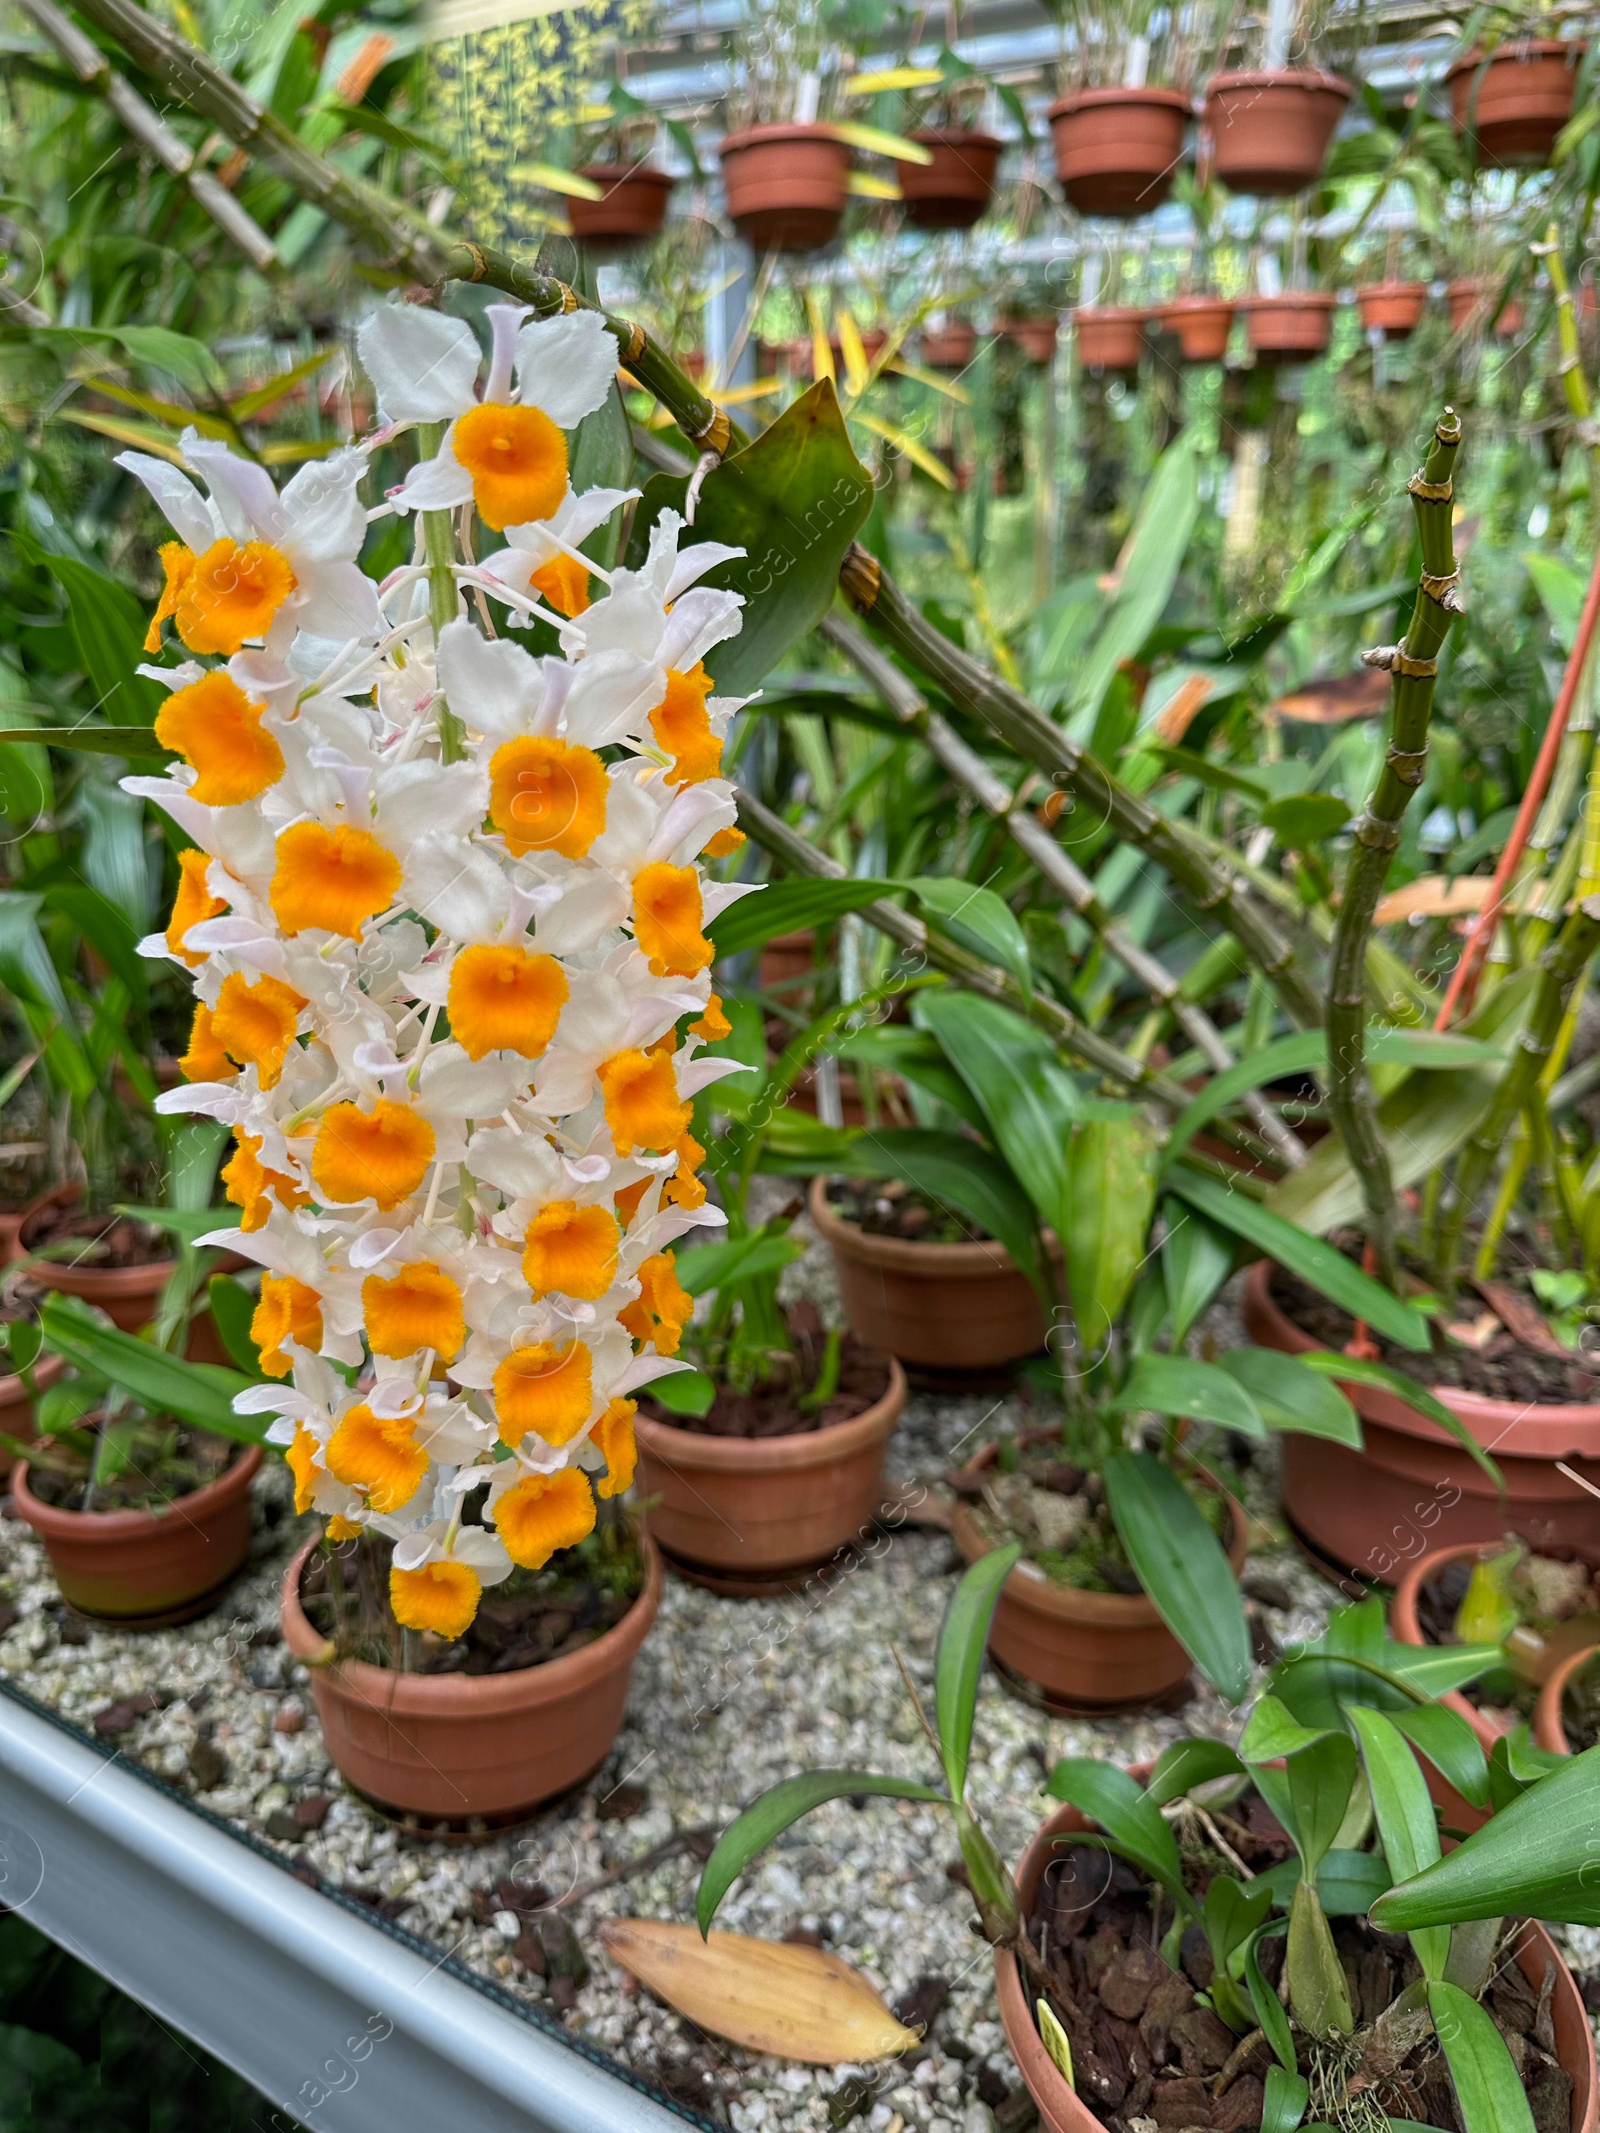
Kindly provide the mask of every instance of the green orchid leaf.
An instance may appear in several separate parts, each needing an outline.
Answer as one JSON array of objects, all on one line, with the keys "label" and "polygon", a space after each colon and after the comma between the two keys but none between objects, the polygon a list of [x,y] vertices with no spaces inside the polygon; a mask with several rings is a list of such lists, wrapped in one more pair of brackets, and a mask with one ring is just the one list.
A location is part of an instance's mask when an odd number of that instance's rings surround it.
[{"label": "green orchid leaf", "polygon": [[939,1638],[935,1666],[935,1714],[945,1771],[953,1800],[960,1802],[964,1795],[977,1696],[993,1614],[1005,1581],[1021,1556],[1021,1546],[1014,1543],[984,1555],[964,1573],[946,1611]]},{"label": "green orchid leaf", "polygon": [[1170,1198],[1163,1202],[1162,1213],[1165,1228],[1160,1261],[1170,1322],[1171,1346],[1179,1352],[1192,1326],[1213,1301],[1233,1271],[1234,1256],[1231,1240],[1195,1211]]},{"label": "green orchid leaf", "polygon": [[1524,2087],[1505,2041],[1488,2012],[1464,1990],[1439,1978],[1431,1978],[1428,1987],[1429,2008],[1446,2058],[1466,2133],[1535,2133],[1535,2123]]},{"label": "green orchid leaf", "polygon": [[1001,896],[986,887],[943,876],[919,877],[907,883],[929,917],[942,930],[1014,976],[1026,997],[1032,997],[1032,973],[1027,944],[1020,922]]},{"label": "green orchid leaf", "polygon": [[1104,1103],[1087,1110],[1073,1124],[1067,1150],[1062,1234],[1067,1248],[1068,1291],[1085,1353],[1096,1354],[1109,1340],[1147,1254],[1150,1222],[1155,1203],[1160,1149],[1156,1131],[1144,1114],[1132,1105]]},{"label": "green orchid leaf", "polygon": [[234,1276],[214,1273],[207,1285],[208,1305],[223,1345],[235,1366],[251,1378],[259,1380],[263,1375],[259,1350],[250,1331],[257,1300]]},{"label": "green orchid leaf", "polygon": [[708,1933],[724,1895],[745,1870],[776,1838],[814,1808],[834,1799],[867,1796],[891,1797],[950,1807],[951,1801],[931,1788],[906,1780],[853,1770],[818,1770],[781,1781],[741,1812],[721,1835],[702,1872],[697,1890],[696,1915],[703,1936]]},{"label": "green orchid leaf", "polygon": [[1092,1821],[1179,1904],[1187,1908],[1181,1858],[1173,1834],[1158,1808],[1137,1781],[1115,1763],[1087,1758],[1064,1758],[1056,1763],[1046,1789],[1054,1797],[1073,1806]]},{"label": "green orchid leaf", "polygon": [[651,1381],[648,1389],[650,1399],[670,1413],[702,1418],[708,1413],[716,1398],[717,1388],[715,1381],[708,1374],[695,1370],[670,1373]]},{"label": "green orchid leaf", "polygon": [[1456,1791],[1473,1806],[1486,1810],[1490,1804],[1488,1766],[1481,1743],[1465,1717],[1435,1702],[1388,1712],[1390,1721]]},{"label": "green orchid leaf", "polygon": [[[1356,1729],[1378,1826],[1390,1870],[1398,1878],[1406,1881],[1438,1861],[1440,1846],[1436,1816],[1423,1773],[1405,1736],[1379,1711],[1357,1707],[1348,1713]],[[1411,1933],[1412,1947],[1429,1980],[1442,1977],[1450,1952],[1450,1930],[1446,1927],[1429,1927]]]},{"label": "green orchid leaf", "polygon": [[1363,1384],[1388,1391],[1448,1433],[1469,1454],[1498,1490],[1504,1485],[1499,1468],[1458,1416],[1414,1377],[1373,1359],[1352,1357],[1343,1352],[1309,1350],[1298,1359],[1307,1367],[1338,1381]]},{"label": "green orchid leaf", "polygon": [[[1267,1983],[1260,1967],[1257,1936],[1250,1944],[1245,1957],[1245,1980],[1256,2019],[1278,2062],[1276,2071],[1292,2076],[1297,2075],[1298,2061],[1288,2016],[1275,1990]],[[1296,2125],[1304,2111],[1306,2098],[1302,2097],[1298,2111],[1291,2123]]]},{"label": "green orchid leaf", "polygon": [[1247,1389],[1227,1369],[1182,1355],[1147,1352],[1137,1355],[1119,1392],[1110,1403],[1114,1412],[1149,1412],[1212,1422],[1261,1439],[1266,1434],[1264,1419]]},{"label": "green orchid leaf", "polygon": [[1160,1755],[1152,1769],[1146,1792],[1153,1805],[1159,1807],[1190,1793],[1200,1786],[1244,1773],[1246,1766],[1234,1749],[1221,1741],[1198,1737],[1189,1737],[1174,1743]]},{"label": "green orchid leaf", "polygon": [[1363,1440],[1359,1414],[1333,1381],[1306,1366],[1300,1358],[1257,1347],[1245,1347],[1218,1356],[1217,1367],[1234,1377],[1251,1397],[1267,1429],[1321,1437],[1360,1450]]},{"label": "green orchid leaf", "polygon": [[79,1299],[52,1294],[41,1307],[40,1324],[44,1346],[84,1372],[129,1394],[153,1415],[169,1414],[197,1428],[247,1444],[262,1443],[269,1417],[235,1415],[231,1401],[257,1381],[227,1367],[192,1362],[164,1352],[112,1326]]},{"label": "green orchid leaf", "polygon": [[782,881],[765,886],[758,894],[743,897],[713,918],[707,931],[719,958],[749,951],[785,933],[828,926],[844,913],[859,910],[885,896],[896,885],[877,880],[805,878]]},{"label": "green orchid leaf", "polygon": [[1237,1704],[1249,1689],[1251,1660],[1250,1635],[1237,1582],[1220,1542],[1171,1468],[1146,1451],[1117,1453],[1104,1462],[1102,1473],[1111,1515],[1143,1589],[1194,1662],[1227,1700]]},{"label": "green orchid leaf", "polygon": [[[1293,2133],[1301,2124],[1310,2099],[1309,2083],[1299,2074],[1279,2065],[1269,2069],[1266,2080],[1260,2133]],[[1282,2006],[1268,1988],[1267,1996],[1282,2017]]]}]

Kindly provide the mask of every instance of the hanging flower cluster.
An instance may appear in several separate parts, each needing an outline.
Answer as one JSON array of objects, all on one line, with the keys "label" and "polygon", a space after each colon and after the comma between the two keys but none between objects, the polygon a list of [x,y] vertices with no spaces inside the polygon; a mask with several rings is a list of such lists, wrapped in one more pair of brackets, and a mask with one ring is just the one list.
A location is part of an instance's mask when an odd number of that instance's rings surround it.
[{"label": "hanging flower cluster", "polygon": [[[323,1512],[336,1539],[371,1525],[393,1539],[390,1602],[401,1626],[461,1636],[487,1585],[581,1541],[634,1473],[633,1394],[673,1362],[690,1304],[674,1273],[673,1241],[712,1221],[690,1129],[692,1096],[734,1066],[701,1050],[728,1029],[710,987],[707,924],[741,889],[709,883],[698,862],[740,842],[720,749],[736,700],[712,696],[704,656],[740,628],[739,596],[698,583],[732,549],[680,543],[682,520],[663,513],[641,569],[600,570],[578,547],[631,493],[570,488],[568,431],[605,401],[616,345],[595,312],[532,323],[518,307],[494,307],[487,379],[473,329],[438,312],[395,305],[368,318],[357,344],[381,404],[376,436],[299,471],[279,495],[266,471],[189,432],[180,469],[132,452],[122,456],[174,525],[149,650],[169,623],[194,660],[145,670],[171,688],[155,730],[180,760],[165,777],[126,779],[191,837],[169,926],[141,946],[190,970],[197,1002],[182,1087],[159,1101],[226,1122],[235,1140],[222,1174],[240,1226],[211,1234],[264,1269],[252,1331],[273,1384],[240,1395],[241,1411],[274,1413],[303,1510]],[[417,511],[416,561],[374,584],[357,563],[370,517]],[[413,426],[424,449],[404,484],[370,512],[357,493],[372,447]],[[473,511],[506,545],[472,562]],[[540,623],[541,657],[502,633]]]}]

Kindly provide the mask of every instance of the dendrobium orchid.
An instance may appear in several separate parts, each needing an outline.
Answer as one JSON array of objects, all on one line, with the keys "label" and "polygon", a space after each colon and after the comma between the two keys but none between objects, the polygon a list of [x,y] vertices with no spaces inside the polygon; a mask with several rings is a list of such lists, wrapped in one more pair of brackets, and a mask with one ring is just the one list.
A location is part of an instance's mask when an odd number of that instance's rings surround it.
[{"label": "dendrobium orchid", "polygon": [[[710,981],[709,921],[741,890],[707,881],[700,861],[737,843],[732,789],[720,775],[721,742],[736,701],[711,696],[704,655],[740,628],[739,597],[698,583],[734,550],[683,541],[683,521],[663,513],[641,570],[601,571],[579,549],[625,495],[570,491],[567,431],[604,401],[616,346],[596,313],[538,321],[496,306],[487,376],[466,322],[400,304],[373,313],[358,339],[386,424],[435,424],[431,449],[385,508],[456,514],[469,503],[508,543],[482,563],[453,559],[457,614],[438,628],[437,553],[377,586],[360,571],[362,446],[305,469],[278,496],[264,472],[193,436],[180,469],[124,454],[175,525],[151,646],[170,617],[190,660],[144,669],[170,688],[156,732],[179,759],[162,778],[128,778],[191,838],[170,923],[141,946],[188,969],[197,999],[183,1086],[159,1104],[221,1120],[235,1137],[222,1177],[240,1224],[212,1234],[263,1269],[252,1331],[268,1382],[240,1396],[240,1411],[268,1414],[295,1478],[297,1509],[323,1513],[336,1540],[373,1526],[393,1541],[390,1604],[402,1627],[460,1637],[485,1586],[581,1541],[633,1476],[635,1394],[671,1369],[691,1304],[674,1275],[673,1243],[722,1215],[708,1205],[689,1122],[694,1094],[736,1066],[702,1049],[726,1029]],[[545,614],[562,648],[539,657],[466,614],[467,592],[481,618],[497,603],[507,630]]]}]

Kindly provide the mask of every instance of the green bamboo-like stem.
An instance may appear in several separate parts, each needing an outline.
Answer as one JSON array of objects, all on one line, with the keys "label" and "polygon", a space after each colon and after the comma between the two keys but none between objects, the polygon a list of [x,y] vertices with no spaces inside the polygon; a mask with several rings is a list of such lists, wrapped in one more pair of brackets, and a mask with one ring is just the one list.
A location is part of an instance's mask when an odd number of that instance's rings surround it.
[{"label": "green bamboo-like stem", "polygon": [[1202,912],[1211,914],[1236,935],[1277,992],[1292,1019],[1304,1026],[1320,1026],[1323,1006],[1309,975],[1296,958],[1293,940],[1273,913],[1256,901],[1233,870],[1217,862],[1023,696],[950,641],[915,606],[867,551],[855,544],[841,569],[841,587],[873,632],[1018,753],[1039,766],[1091,816],[1106,822],[1160,865]]},{"label": "green bamboo-like stem", "polygon": [[[430,614],[436,645],[444,629],[460,615],[460,598],[454,571],[455,549],[451,511],[445,509],[420,513],[424,554],[428,575]],[[446,763],[463,760],[465,753],[465,728],[448,703],[441,703],[438,713],[442,758]],[[418,438],[421,456],[426,459],[438,452],[445,426],[442,422],[421,425]]]},{"label": "green bamboo-like stem", "polygon": [[1362,1189],[1377,1276],[1393,1290],[1399,1283],[1396,1193],[1366,1064],[1366,946],[1409,802],[1423,781],[1439,654],[1459,607],[1452,527],[1452,471],[1461,439],[1460,419],[1448,408],[1437,424],[1426,466],[1410,483],[1422,555],[1422,573],[1413,616],[1403,645],[1366,655],[1367,664],[1387,667],[1394,675],[1391,729],[1383,767],[1355,834],[1333,938],[1327,1009],[1330,1110]]},{"label": "green bamboo-like stem", "polygon": [[1564,395],[1590,462],[1590,520],[1600,525],[1600,425],[1596,421],[1591,393],[1582,366],[1581,348],[1571,288],[1561,251],[1558,225],[1553,222],[1548,226],[1545,242],[1532,248],[1536,256],[1543,259],[1555,298],[1560,361],[1558,368]]},{"label": "green bamboo-like stem", "polygon": [[[1176,1115],[1188,1102],[1193,1092],[1108,1042],[1059,1003],[1037,991],[1029,997],[1009,975],[884,899],[863,907],[857,915],[905,949],[974,990],[1009,1007],[1044,1029],[1061,1049],[1133,1094],[1151,1099]],[[736,789],[740,828],[793,872],[815,878],[844,879],[847,870],[815,846],[747,791]],[[1231,1144],[1259,1159],[1270,1152],[1263,1141],[1238,1129],[1211,1128]],[[1235,1183],[1243,1183],[1234,1172],[1228,1173]]]},{"label": "green bamboo-like stem", "polygon": [[1453,1202],[1443,1226],[1440,1266],[1446,1282],[1453,1282],[1466,1222],[1514,1126],[1526,1108],[1553,1053],[1570,998],[1600,942],[1600,895],[1589,895],[1578,904],[1540,958],[1538,986],[1527,1023],[1482,1121],[1465,1147],[1457,1169]]}]

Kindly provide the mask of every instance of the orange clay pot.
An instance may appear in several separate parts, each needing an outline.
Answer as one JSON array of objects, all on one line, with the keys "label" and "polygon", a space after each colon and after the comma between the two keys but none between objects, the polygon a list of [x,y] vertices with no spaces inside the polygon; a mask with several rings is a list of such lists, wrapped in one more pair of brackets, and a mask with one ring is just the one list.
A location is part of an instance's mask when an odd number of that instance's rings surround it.
[{"label": "orange clay pot", "polygon": [[40,1534],[63,1598],[80,1613],[127,1627],[153,1627],[191,1619],[213,1606],[249,1556],[251,1525],[250,1485],[264,1458],[261,1446],[252,1445],[217,1479],[157,1512],[143,1510],[69,1511],[43,1503],[29,1488],[27,1462],[19,1462],[10,1477],[15,1512]]},{"label": "orange clay pot", "polygon": [[825,1178],[810,1187],[809,1210],[814,1226],[832,1251],[846,1320],[858,1339],[911,1365],[937,1370],[994,1370],[1038,1351],[1046,1339],[1045,1320],[1032,1283],[998,1242],[930,1244],[869,1234],[836,1213],[828,1203]]},{"label": "orange clay pot", "polygon": [[1137,371],[1143,344],[1146,313],[1138,308],[1114,306],[1078,308],[1072,314],[1080,362],[1085,368],[1124,372]]},{"label": "orange clay pot", "polygon": [[577,174],[602,188],[603,198],[597,201],[568,197],[565,207],[575,239],[603,250],[613,250],[649,240],[661,230],[674,180],[668,173],[642,162],[631,166],[613,165],[584,166]]},{"label": "orange clay pot", "polygon": [[1472,137],[1476,158],[1482,164],[1500,167],[1541,167],[1547,165],[1559,134],[1572,116],[1577,72],[1585,50],[1583,42],[1528,38],[1498,46],[1487,58],[1477,50],[1461,57],[1446,74],[1455,133]]},{"label": "orange clay pot", "polygon": [[[1570,2133],[1597,2133],[1596,2044],[1573,1973],[1543,1927],[1528,1920],[1518,1934],[1514,1959],[1536,1993],[1541,1992],[1548,1968],[1556,1973],[1550,2006],[1558,2061],[1574,2080]],[[1104,2123],[1079,2097],[1044,2050],[1014,1954],[1001,1949],[995,1956],[997,1994],[1002,2024],[1012,2055],[1035,2103],[1046,2133],[1104,2133]],[[1059,1836],[1070,1836],[1094,1826],[1077,1809],[1063,1805],[1040,1829],[1019,1864],[1015,1880],[1026,1916]],[[1132,1774],[1141,1778],[1147,1772],[1136,1768]]]},{"label": "orange clay pot", "polygon": [[[1437,1572],[1458,1559],[1476,1557],[1480,1551],[1478,1543],[1435,1550],[1412,1562],[1399,1580],[1389,1610],[1389,1629],[1397,1641],[1420,1647],[1427,1644],[1418,1615],[1418,1599],[1424,1584]],[[1486,1811],[1465,1800],[1424,1757],[1423,1761],[1430,1794],[1448,1825],[1470,1833],[1488,1819]],[[1436,1700],[1468,1723],[1487,1756],[1506,1728],[1458,1691],[1449,1691]]]},{"label": "orange clay pot", "polygon": [[962,372],[974,361],[977,345],[977,335],[974,326],[968,321],[956,320],[939,327],[925,325],[922,329],[920,342],[922,361],[928,368],[953,372]]},{"label": "orange clay pot", "polygon": [[1272,297],[1256,295],[1244,301],[1249,346],[1259,362],[1304,362],[1316,359],[1327,349],[1337,298],[1329,292],[1295,291]]},{"label": "orange clay pot", "polygon": [[[154,1317],[161,1294],[177,1263],[176,1257],[167,1257],[144,1265],[118,1268],[76,1267],[67,1262],[40,1260],[29,1271],[48,1291],[78,1297],[105,1311],[115,1325],[126,1332],[137,1332]],[[25,1256],[31,1248],[31,1238],[44,1213],[82,1199],[82,1187],[69,1183],[41,1194],[23,1214],[18,1230],[16,1256]]]},{"label": "orange clay pot", "polygon": [[659,1608],[662,1577],[659,1555],[641,1533],[647,1582],[623,1620],[583,1649],[542,1665],[483,1676],[408,1674],[353,1660],[340,1662],[303,1612],[299,1596],[302,1573],[317,1541],[306,1544],[286,1570],[281,1596],[281,1627],[290,1651],[309,1668],[312,1693],[329,1755],[350,1784],[383,1808],[454,1823],[476,1817],[515,1818],[575,1786],[603,1762],[623,1722],[633,1662]]},{"label": "orange clay pot", "polygon": [[1184,134],[1192,109],[1188,95],[1168,87],[1115,87],[1079,90],[1056,100],[1049,109],[1057,174],[1068,203],[1082,215],[1130,218],[1151,213],[1165,202],[1182,155]]},{"label": "orange clay pot", "polygon": [[729,215],[742,237],[756,249],[806,252],[823,248],[836,237],[846,204],[851,149],[828,126],[816,124],[759,124],[724,138],[719,147]]},{"label": "orange clay pot", "polygon": [[640,1412],[635,1420],[639,1459],[636,1489],[641,1500],[655,1500],[646,1515],[651,1536],[673,1561],[692,1575],[705,1572],[721,1584],[748,1579],[754,1589],[812,1570],[869,1533],[880,1504],[884,1449],[907,1399],[905,1376],[898,1363],[890,1358],[890,1382],[883,1396],[860,1415],[815,1431],[758,1439],[713,1436],[679,1428]]},{"label": "orange clay pot", "polygon": [[1390,340],[1405,340],[1416,329],[1425,311],[1429,290],[1426,282],[1385,281],[1358,287],[1356,298],[1363,329],[1382,330]]},{"label": "orange clay pot", "polygon": [[1353,92],[1349,81],[1317,69],[1233,70],[1213,77],[1205,90],[1204,117],[1211,138],[1213,173],[1235,192],[1280,198],[1301,192],[1320,178],[1334,131]]},{"label": "orange clay pot", "polygon": [[[25,1442],[33,1439],[34,1433],[30,1402],[22,1378],[18,1375],[0,1376],[0,1433]],[[33,1369],[34,1383],[40,1391],[47,1389],[64,1371],[66,1364],[62,1357],[41,1352]],[[0,1444],[0,1482],[9,1476],[16,1461],[15,1456],[4,1444]]]},{"label": "orange clay pot", "polygon": [[815,971],[816,940],[813,929],[807,928],[770,938],[762,947],[759,966],[759,984],[764,991],[813,977]]},{"label": "orange clay pot", "polygon": [[908,221],[922,229],[967,229],[980,220],[992,200],[1002,143],[998,138],[981,130],[928,128],[912,132],[907,138],[930,151],[933,161],[925,165],[901,162],[896,169]]},{"label": "orange clay pot", "polygon": [[1555,1667],[1541,1687],[1534,1714],[1533,1730],[1538,1745],[1554,1754],[1569,1755],[1574,1752],[1565,1730],[1563,1704],[1566,1689],[1600,1654],[1600,1647],[1590,1646],[1573,1651]]},{"label": "orange clay pot", "polygon": [[1225,358],[1235,311],[1233,302],[1213,297],[1190,296],[1178,299],[1161,308],[1161,321],[1178,339],[1183,360],[1188,363],[1218,363]]},{"label": "orange clay pot", "polygon": [[[1600,1558],[1600,1526],[1592,1493],[1557,1468],[1561,1461],[1600,1486],[1600,1404],[1520,1404],[1442,1385],[1432,1389],[1497,1462],[1507,1490],[1508,1518],[1487,1475],[1448,1433],[1385,1390],[1346,1383],[1342,1388],[1363,1417],[1363,1450],[1291,1433],[1282,1439],[1282,1494],[1285,1511],[1297,1531],[1326,1561],[1360,1579],[1392,1582],[1404,1566],[1433,1548],[1477,1546],[1500,1541],[1508,1530],[1553,1553]],[[1281,1352],[1300,1355],[1319,1345],[1289,1319],[1270,1293],[1268,1262],[1257,1262],[1247,1275],[1242,1316],[1253,1341]]]},{"label": "orange clay pot", "polygon": [[[1025,1559],[1012,1570],[1000,1592],[988,1648],[1004,1669],[1040,1691],[1049,1702],[1079,1711],[1111,1711],[1152,1703],[1180,1686],[1194,1664],[1148,1597],[1095,1593],[1059,1586]],[[990,1550],[967,1504],[958,1498],[951,1513],[951,1535],[970,1564]],[[1241,1507],[1230,1495],[1227,1554],[1237,1578],[1247,1556],[1247,1524]],[[995,1463],[999,1447],[990,1445],[962,1471],[980,1475]]]}]

